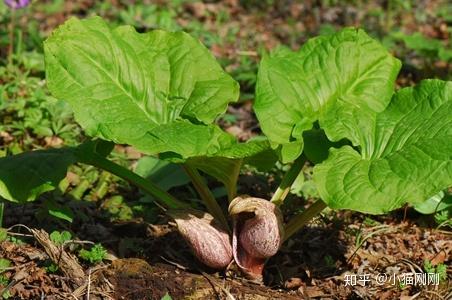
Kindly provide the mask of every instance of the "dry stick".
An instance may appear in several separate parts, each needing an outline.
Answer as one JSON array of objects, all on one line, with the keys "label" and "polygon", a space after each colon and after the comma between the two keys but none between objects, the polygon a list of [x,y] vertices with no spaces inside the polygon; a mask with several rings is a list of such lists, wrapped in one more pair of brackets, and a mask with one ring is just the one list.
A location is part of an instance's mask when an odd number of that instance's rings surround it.
[{"label": "dry stick", "polygon": [[86,299],[88,300],[90,299],[91,281],[91,267],[88,272],[88,282],[87,286]]},{"label": "dry stick", "polygon": [[168,263],[177,267],[178,268],[182,269],[182,270],[186,271],[189,269],[175,262],[169,260],[162,256],[158,256],[162,259]]},{"label": "dry stick", "polygon": [[30,228],[23,224],[16,224],[12,226],[7,229],[8,234],[12,229],[13,229],[17,227],[19,227],[24,228],[30,232],[32,232],[32,230]]},{"label": "dry stick", "polygon": [[364,238],[357,244],[355,248],[356,248],[350,257],[347,259],[346,264],[349,264],[367,240],[377,234],[383,232],[390,230],[388,225],[380,225],[380,226],[376,226],[371,230],[374,230],[370,233],[364,236]]},{"label": "dry stick", "polygon": [[7,286],[1,290],[0,291],[0,295],[2,295],[4,294],[13,287],[17,284],[22,281],[26,278],[28,274],[24,269],[20,269],[14,276],[10,283]]},{"label": "dry stick", "polygon": [[80,284],[85,276],[83,269],[76,260],[76,259],[66,252],[55,245],[53,243],[50,239],[48,233],[43,230],[36,230],[32,229],[31,231],[35,237],[38,242],[44,249],[47,254],[53,262],[59,265],[61,270],[66,276],[75,279],[73,280]]},{"label": "dry stick", "polygon": [[229,225],[223,212],[221,208],[210,190],[199,173],[196,168],[192,167],[187,164],[182,165],[191,179],[194,186],[204,203],[208,210],[216,220],[218,220],[224,228],[230,231]]},{"label": "dry stick", "polygon": [[208,281],[211,285],[214,291],[218,298],[221,298],[218,296],[220,296],[218,292],[216,291],[215,286],[219,287],[225,294],[227,298],[227,299],[234,300],[235,300],[234,296],[227,290],[224,287],[217,283],[215,281],[211,276],[206,273],[202,271],[201,272],[201,273]]},{"label": "dry stick", "polygon": [[11,236],[15,236],[28,237],[35,237],[31,234],[25,234],[10,232],[6,233]]},{"label": "dry stick", "polygon": [[[91,276],[97,276],[97,272],[102,269],[108,268],[108,266],[97,266],[99,267],[94,267],[89,269],[90,273],[88,279],[83,282],[83,284],[79,285],[77,289],[73,291],[70,295],[76,299],[78,299],[84,295],[86,295],[86,292],[88,287],[91,283],[92,279],[91,280]],[[92,294],[96,292],[97,291],[91,291],[90,289],[90,293]],[[96,279],[98,278],[96,277],[95,277]]]},{"label": "dry stick", "polygon": [[429,293],[435,295],[440,299],[442,300],[451,299],[452,295],[452,292],[451,292],[447,295],[445,296],[447,297],[444,297],[437,292],[429,290],[424,290],[426,289],[422,290],[427,293]]},{"label": "dry stick", "polygon": [[215,294],[217,299],[220,299],[220,296],[215,287],[215,285],[206,273],[201,271],[201,273],[207,280],[211,286],[213,291],[214,291]]}]

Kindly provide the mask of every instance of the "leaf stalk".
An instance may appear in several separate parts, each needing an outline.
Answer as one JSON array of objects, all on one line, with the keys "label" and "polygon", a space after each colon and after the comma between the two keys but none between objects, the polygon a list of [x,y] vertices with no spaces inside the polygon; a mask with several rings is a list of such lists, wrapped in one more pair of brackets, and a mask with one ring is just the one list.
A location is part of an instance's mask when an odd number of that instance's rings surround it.
[{"label": "leaf stalk", "polygon": [[302,155],[296,159],[292,165],[289,170],[284,176],[278,188],[271,199],[271,200],[275,205],[279,206],[283,204],[284,200],[288,194],[293,183],[301,171],[306,161],[305,155]]},{"label": "leaf stalk", "polygon": [[106,158],[96,154],[92,154],[88,159],[86,156],[80,158],[80,162],[87,164],[100,168],[109,172],[125,180],[138,187],[147,193],[155,197],[158,203],[166,208],[177,209],[191,207],[187,204],[177,199],[162,189],[154,183],[142,177],[128,169],[115,163],[111,161]]},{"label": "leaf stalk", "polygon": [[294,234],[298,231],[328,206],[321,200],[318,200],[314,203],[303,212],[296,215],[286,224],[285,228],[285,232],[284,241],[285,241]]},{"label": "leaf stalk", "polygon": [[194,186],[204,203],[210,214],[218,221],[219,221],[226,230],[230,231],[230,229],[226,218],[221,208],[210,190],[196,168],[193,167],[188,164],[184,164],[183,166],[186,172],[191,179]]}]

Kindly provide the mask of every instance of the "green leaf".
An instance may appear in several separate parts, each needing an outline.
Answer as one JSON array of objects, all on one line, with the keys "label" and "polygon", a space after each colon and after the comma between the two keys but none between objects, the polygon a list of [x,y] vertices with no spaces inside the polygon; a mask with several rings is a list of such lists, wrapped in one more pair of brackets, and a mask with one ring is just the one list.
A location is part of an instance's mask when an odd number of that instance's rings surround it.
[{"label": "green leaf", "polygon": [[96,264],[102,262],[105,258],[107,254],[107,250],[100,244],[95,244],[90,250],[82,249],[79,252],[79,257],[86,261],[90,262],[92,264]]},{"label": "green leaf", "polygon": [[368,139],[362,139],[359,145],[361,153],[348,146],[331,150],[328,159],[314,168],[314,179],[322,198],[330,207],[340,209],[349,209],[376,214],[384,213],[400,207],[406,203],[419,203],[452,185],[452,83],[438,80],[424,80],[418,86],[400,90],[393,98],[386,110],[368,119],[368,127],[353,127]]},{"label": "green leaf", "polygon": [[452,195],[447,195],[442,191],[439,192],[439,193],[429,198],[425,201],[414,205],[414,209],[419,212],[423,214],[431,214],[450,208],[452,208]]},{"label": "green leaf", "polygon": [[242,159],[232,159],[221,157],[195,157],[188,160],[187,163],[192,166],[215,178],[224,184],[228,195],[228,199],[232,200],[235,196],[237,191],[237,182],[241,166],[242,166]]},{"label": "green leaf", "polygon": [[0,243],[4,241],[8,238],[8,232],[6,228],[1,228],[0,226]]},{"label": "green leaf", "polygon": [[322,162],[328,158],[329,149],[333,147],[336,148],[349,144],[345,139],[338,142],[332,142],[328,139],[323,130],[319,129],[312,129],[304,132],[303,133],[304,149],[304,153],[308,159],[310,161],[316,164]]},{"label": "green leaf", "polygon": [[408,48],[422,53],[422,51],[430,51],[435,52],[439,50],[442,46],[441,40],[427,38],[422,34],[418,32],[411,34],[405,34],[402,32],[396,32],[391,34],[395,38],[403,41]]},{"label": "green leaf", "polygon": [[31,201],[44,192],[52,190],[57,187],[59,183],[66,175],[68,166],[76,162],[76,159],[72,149],[68,148],[59,149],[41,150],[0,158],[0,196],[10,201],[17,202],[22,202]]},{"label": "green leaf", "polygon": [[448,62],[452,60],[452,49],[443,47],[439,49],[438,54],[439,59],[444,61]]},{"label": "green leaf", "polygon": [[384,110],[392,97],[395,79],[401,66],[399,61],[393,57],[376,41],[370,38],[364,31],[351,28],[346,28],[340,32],[311,39],[296,53],[282,48],[263,58],[260,65],[256,89],[256,98],[254,108],[262,129],[272,143],[273,148],[278,148],[283,162],[295,160],[303,151],[303,132],[312,128],[312,123],[318,120],[330,141],[338,141],[346,137],[355,145],[361,144],[363,137],[354,131],[355,126],[365,126],[369,115]]},{"label": "green leaf", "polygon": [[[143,143],[150,143],[152,150],[150,154],[162,153],[166,153],[166,157],[172,156],[174,161],[182,161],[189,157],[200,156],[216,156],[221,150],[233,147],[238,144],[235,138],[231,135],[223,131],[217,125],[195,125],[185,120],[181,120],[168,124],[159,126],[155,129],[155,133],[150,134]],[[135,144],[136,149],[143,149],[148,146],[142,145]]]},{"label": "green leaf", "polygon": [[123,26],[111,29],[99,16],[83,20],[72,18],[54,32],[45,43],[46,75],[49,88],[53,95],[70,103],[77,121],[85,130],[88,135],[119,143],[132,145],[141,151],[151,155],[160,152],[175,152],[183,158],[213,153],[223,144],[235,142],[233,137],[223,132],[217,127],[211,124],[226,108],[229,102],[238,101],[239,84],[223,71],[213,56],[200,42],[183,32],[169,32],[157,30],[142,34],[138,33],[130,26]]},{"label": "green leaf", "polygon": [[242,147],[242,152],[246,152],[241,155],[244,164],[254,167],[258,170],[262,172],[268,171],[273,168],[275,164],[278,160],[278,156],[276,152],[272,149],[268,140],[266,136],[256,136],[247,141]]},{"label": "green leaf", "polygon": [[60,246],[64,244],[67,241],[71,240],[72,236],[72,235],[70,232],[66,231],[58,232],[60,231],[53,231],[49,236],[51,241],[58,246]]},{"label": "green leaf", "polygon": [[260,152],[249,157],[244,158],[244,164],[247,165],[255,167],[258,171],[263,172],[267,172],[271,170],[275,165],[275,164],[278,160],[278,157],[274,150],[272,150],[269,146],[269,148]]},{"label": "green leaf", "polygon": [[160,299],[163,300],[172,300],[172,297],[167,293]]},{"label": "green leaf", "polygon": [[259,168],[265,168],[270,164],[273,166],[277,158],[271,149],[267,139],[258,137],[250,140],[246,143],[235,143],[228,147],[220,150],[212,157],[207,156],[197,157],[193,157],[187,160],[187,164],[188,164],[215,178],[224,184],[228,193],[228,197],[231,201],[235,197],[237,190],[237,181],[242,163],[253,165]]},{"label": "green leaf", "polygon": [[96,139],[98,140],[93,141],[94,145],[94,152],[95,152],[103,157],[107,157],[113,150],[114,148],[114,143],[113,143],[109,141],[105,141],[100,139]]},{"label": "green leaf", "polygon": [[11,261],[7,259],[3,258],[0,258],[0,273],[4,272],[5,269],[10,267],[11,265]]},{"label": "green leaf", "polygon": [[71,209],[67,207],[61,205],[56,202],[52,199],[48,199],[50,200],[46,200],[44,204],[46,209],[47,209],[48,214],[56,218],[67,221],[67,222],[72,223],[74,216],[74,215]]},{"label": "green leaf", "polygon": [[319,197],[317,189],[315,184],[313,180],[311,179],[305,179],[305,173],[302,171],[297,177],[290,188],[290,192],[300,197],[302,196],[306,199],[313,198],[317,198]]},{"label": "green leaf", "polygon": [[136,167],[135,172],[139,175],[150,180],[166,191],[174,187],[181,186],[186,184],[190,182],[190,179],[180,165],[175,164],[165,161],[159,159],[155,157],[147,156],[138,160]]}]

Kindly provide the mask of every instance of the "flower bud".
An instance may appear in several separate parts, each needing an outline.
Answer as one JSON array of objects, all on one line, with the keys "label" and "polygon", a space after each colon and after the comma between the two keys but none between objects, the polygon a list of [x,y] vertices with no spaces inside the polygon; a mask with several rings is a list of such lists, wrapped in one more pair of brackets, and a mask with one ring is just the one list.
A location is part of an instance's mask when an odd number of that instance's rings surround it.
[{"label": "flower bud", "polygon": [[224,269],[231,261],[233,257],[232,253],[232,249],[228,232],[221,227],[210,214],[192,209],[185,209],[183,210],[174,210],[166,212],[176,221],[180,233],[189,245],[191,248],[195,256],[204,264],[215,269]]},{"label": "flower bud", "polygon": [[255,280],[261,280],[263,269],[266,259],[276,254],[281,245],[284,233],[283,228],[283,221],[282,214],[276,205],[264,199],[248,197],[237,197],[230,203],[229,212],[232,217],[234,222],[233,235],[233,252],[236,263],[247,276]]}]

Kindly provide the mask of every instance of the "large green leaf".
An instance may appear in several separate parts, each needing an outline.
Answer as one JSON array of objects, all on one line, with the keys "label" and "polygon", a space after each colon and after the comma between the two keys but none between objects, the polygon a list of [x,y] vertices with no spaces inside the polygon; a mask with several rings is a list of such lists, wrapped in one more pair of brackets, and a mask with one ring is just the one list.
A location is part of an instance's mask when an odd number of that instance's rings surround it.
[{"label": "large green leaf", "polygon": [[24,202],[33,200],[42,193],[53,190],[66,175],[68,166],[76,162],[76,158],[72,149],[67,148],[65,149],[55,149],[29,152],[7,157],[0,158],[0,196],[8,200],[16,202]]},{"label": "large green leaf", "polygon": [[230,201],[236,196],[237,188],[237,182],[240,170],[243,163],[255,166],[259,169],[265,169],[269,165],[273,166],[277,159],[277,157],[271,149],[267,139],[259,137],[251,140],[246,143],[235,144],[228,148],[223,149],[212,157],[206,156],[189,158],[186,163],[212,176],[224,184]]},{"label": "large green leaf", "polygon": [[452,83],[438,80],[427,80],[412,88],[404,88],[395,95],[387,109],[368,119],[368,126],[363,128],[358,126],[352,128],[368,138],[360,142],[361,153],[348,146],[331,150],[328,159],[314,168],[314,177],[321,197],[331,208],[348,209],[377,214],[384,213],[402,206],[406,203],[419,203],[452,185]]},{"label": "large green leaf", "polygon": [[238,178],[242,164],[243,160],[241,159],[233,159],[221,157],[195,157],[190,159],[186,162],[192,166],[215,178],[224,184],[227,192],[228,198],[231,202],[236,195],[237,189],[237,184]]},{"label": "large green leaf", "polygon": [[322,162],[328,158],[329,150],[331,147],[338,148],[348,144],[346,139],[336,142],[331,142],[326,136],[324,131],[320,129],[312,129],[307,131],[303,132],[304,154],[308,160],[315,164]]},{"label": "large green leaf", "polygon": [[452,195],[450,194],[445,194],[444,191],[440,191],[439,193],[431,197],[425,201],[417,204],[414,207],[415,210],[423,214],[433,214],[440,211],[451,208],[452,210]]},{"label": "large green leaf", "polygon": [[399,61],[393,57],[376,41],[370,38],[364,31],[348,28],[332,35],[322,36],[311,39],[296,53],[281,49],[264,58],[260,65],[256,89],[255,111],[263,131],[269,138],[274,148],[279,147],[282,160],[286,162],[296,159],[302,152],[303,148],[302,132],[312,128],[312,124],[317,120],[331,141],[338,141],[346,137],[356,146],[366,138],[355,131],[355,127],[366,127],[368,117],[385,109],[393,95],[394,82],[401,65]]},{"label": "large green leaf", "polygon": [[177,153],[184,158],[214,153],[224,146],[236,143],[233,137],[211,124],[217,116],[225,111],[228,103],[238,100],[239,85],[227,74],[221,68],[213,56],[200,42],[183,32],[169,32],[157,30],[142,34],[138,33],[130,26],[123,26],[111,30],[101,18],[95,17],[84,20],[71,19],[57,29],[45,42],[46,73],[49,88],[54,95],[69,102],[75,114],[76,119],[90,136],[97,137],[119,143],[129,144],[146,153],[152,154],[169,151]]},{"label": "large green leaf", "polygon": [[145,156],[138,160],[135,170],[137,174],[153,182],[162,189],[166,191],[174,187],[182,186],[190,182],[190,179],[186,173],[181,166],[167,161],[161,160],[155,157],[149,156]]}]

